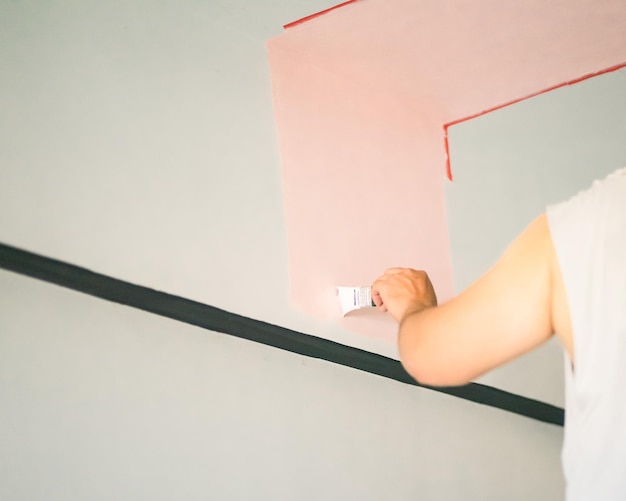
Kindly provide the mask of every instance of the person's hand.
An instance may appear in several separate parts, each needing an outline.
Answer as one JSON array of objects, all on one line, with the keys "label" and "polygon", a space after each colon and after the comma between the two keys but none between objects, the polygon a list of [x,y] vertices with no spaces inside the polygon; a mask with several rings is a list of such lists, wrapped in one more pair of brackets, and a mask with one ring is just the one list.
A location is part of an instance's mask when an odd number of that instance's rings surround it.
[{"label": "person's hand", "polygon": [[372,284],[372,298],[379,310],[389,312],[395,320],[399,323],[408,315],[422,310],[437,305],[437,298],[432,284],[426,272],[407,268],[390,268]]}]

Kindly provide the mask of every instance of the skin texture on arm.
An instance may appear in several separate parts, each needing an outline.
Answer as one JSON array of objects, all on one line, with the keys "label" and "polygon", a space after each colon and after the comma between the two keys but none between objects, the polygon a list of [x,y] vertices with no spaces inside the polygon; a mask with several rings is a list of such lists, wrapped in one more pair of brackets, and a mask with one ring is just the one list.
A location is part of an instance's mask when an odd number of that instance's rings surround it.
[{"label": "skin texture on arm", "polygon": [[[465,384],[484,373],[525,353],[547,341],[555,331],[555,324],[563,324],[568,315],[559,271],[551,239],[546,216],[542,215],[533,222],[510,246],[494,267],[460,295],[438,307],[427,273],[404,268],[391,268],[372,285],[374,300],[381,310],[388,311],[399,323],[398,347],[401,361],[409,373],[420,383],[435,386],[448,386]],[[561,295],[556,309],[554,298],[560,291]]]}]

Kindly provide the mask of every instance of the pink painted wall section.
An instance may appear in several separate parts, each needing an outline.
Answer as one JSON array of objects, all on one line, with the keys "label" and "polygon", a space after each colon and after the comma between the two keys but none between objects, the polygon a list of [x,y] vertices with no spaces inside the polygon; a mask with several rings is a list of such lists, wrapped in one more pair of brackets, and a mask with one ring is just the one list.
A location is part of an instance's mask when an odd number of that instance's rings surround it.
[{"label": "pink painted wall section", "polygon": [[[446,161],[443,130],[447,124],[514,101],[558,85],[626,62],[626,1],[588,0],[506,2],[491,0],[470,3],[458,0],[359,0],[288,28],[284,34],[267,42],[283,174],[288,237],[290,289],[294,305],[314,316],[341,318],[334,286],[368,284],[388,266],[409,266],[429,270],[442,302],[453,295],[444,192]],[[382,315],[357,313],[341,321],[348,328],[367,335],[394,339],[395,326]]]}]

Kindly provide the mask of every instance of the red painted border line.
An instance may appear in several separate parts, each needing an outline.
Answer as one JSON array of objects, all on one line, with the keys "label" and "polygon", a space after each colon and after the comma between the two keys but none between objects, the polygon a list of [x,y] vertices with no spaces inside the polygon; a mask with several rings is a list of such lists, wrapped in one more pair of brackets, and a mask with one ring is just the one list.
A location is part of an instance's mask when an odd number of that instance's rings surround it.
[{"label": "red painted border line", "polygon": [[344,6],[348,4],[354,3],[359,0],[349,0],[329,8],[313,14],[302,18],[287,24],[283,26],[284,29],[288,29],[297,26],[317,17],[321,16],[331,11],[335,10]]},{"label": "red painted border line", "polygon": [[448,179],[452,182],[453,180],[451,168],[451,164],[450,155],[449,145],[448,132],[447,125],[444,125],[444,144],[446,159],[446,174]]},{"label": "red painted border line", "polygon": [[506,103],[454,121],[444,124],[444,144],[446,156],[446,171],[448,179],[452,181],[451,163],[450,156],[448,136],[448,128],[454,125],[468,121],[487,114],[523,101],[552,91],[566,86],[573,85],[597,76],[617,71],[626,67],[626,62],[593,73],[587,74],[581,77],[559,84],[555,85],[543,90],[515,100]]}]

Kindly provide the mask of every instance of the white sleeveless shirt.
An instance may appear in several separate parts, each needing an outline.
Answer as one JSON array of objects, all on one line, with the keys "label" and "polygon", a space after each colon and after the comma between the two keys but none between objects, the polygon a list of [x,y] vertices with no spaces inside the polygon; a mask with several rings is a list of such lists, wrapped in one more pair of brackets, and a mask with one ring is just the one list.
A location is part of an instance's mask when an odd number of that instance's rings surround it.
[{"label": "white sleeveless shirt", "polygon": [[562,274],[568,302],[573,334],[574,365],[566,353],[566,410],[564,443],[562,453],[563,466],[566,482],[566,500],[571,501],[585,501],[626,500],[626,168],[622,168],[565,202],[547,208],[547,215],[552,239]]}]

